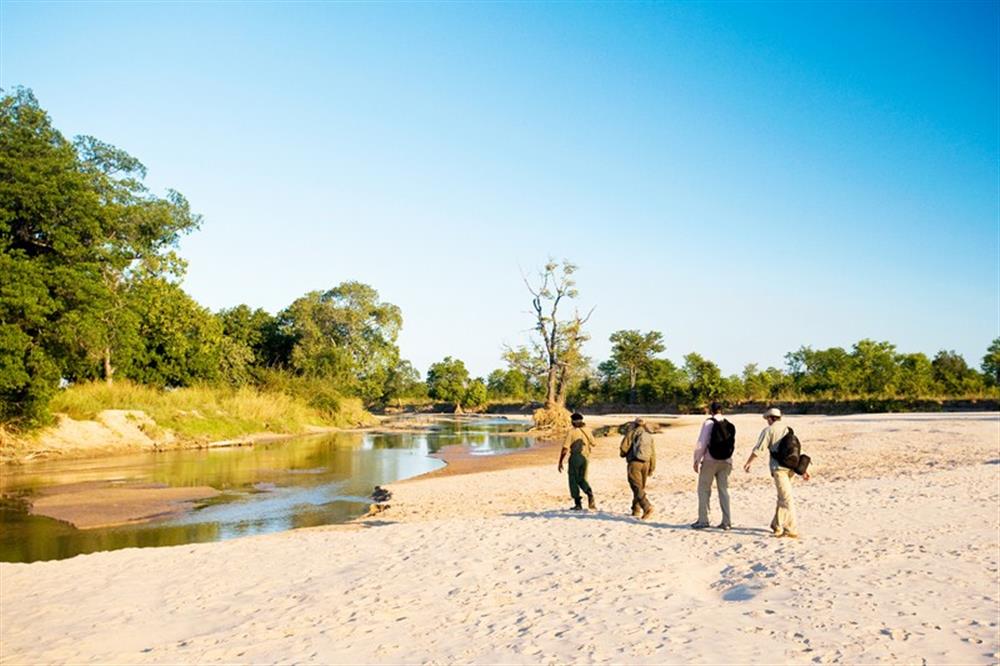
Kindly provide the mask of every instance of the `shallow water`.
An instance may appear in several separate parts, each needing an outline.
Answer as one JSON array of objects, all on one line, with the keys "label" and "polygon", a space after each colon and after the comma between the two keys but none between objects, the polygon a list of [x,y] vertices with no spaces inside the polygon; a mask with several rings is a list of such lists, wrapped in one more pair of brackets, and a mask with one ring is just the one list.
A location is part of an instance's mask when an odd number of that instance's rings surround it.
[{"label": "shallow water", "polygon": [[[494,455],[533,444],[531,438],[498,436],[499,432],[524,430],[524,423],[499,419],[464,419],[440,422],[430,432],[394,434],[340,433],[297,438],[245,447],[171,451],[95,459],[34,464],[21,471],[5,471],[0,482],[0,561],[21,562],[67,558],[84,553],[130,547],[164,546],[218,540],[312,526],[346,522],[367,512],[373,487],[421,474],[445,465],[429,455],[448,445],[465,445],[473,454]],[[210,486],[222,492],[219,496],[199,503],[183,515],[137,525],[79,530],[64,522],[27,513],[27,503],[41,491],[81,483],[109,486],[142,483],[181,487]]]}]

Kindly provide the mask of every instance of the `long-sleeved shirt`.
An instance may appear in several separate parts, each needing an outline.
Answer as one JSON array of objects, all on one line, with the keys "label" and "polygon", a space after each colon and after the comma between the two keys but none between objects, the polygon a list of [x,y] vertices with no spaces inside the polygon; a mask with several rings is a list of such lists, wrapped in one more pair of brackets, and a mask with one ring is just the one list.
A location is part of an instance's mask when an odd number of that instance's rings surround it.
[{"label": "long-sleeved shirt", "polygon": [[[694,463],[699,464],[705,460],[716,461],[708,449],[711,439],[711,435],[715,422],[723,420],[722,415],[716,414],[711,419],[707,419],[703,424],[700,431],[694,453]],[[732,456],[721,462],[732,462]]]},{"label": "long-sleeved shirt", "polygon": [[[754,455],[761,456],[765,451],[772,452],[776,452],[778,444],[788,431],[788,427],[778,421],[764,428],[761,432],[757,443],[752,451]],[[769,456],[769,468],[772,473],[777,470],[781,466],[773,456]]]},{"label": "long-sleeved shirt", "polygon": [[593,436],[586,428],[578,427],[574,427],[565,435],[562,451],[564,455],[568,452],[572,454],[579,454],[588,459],[595,444]]}]

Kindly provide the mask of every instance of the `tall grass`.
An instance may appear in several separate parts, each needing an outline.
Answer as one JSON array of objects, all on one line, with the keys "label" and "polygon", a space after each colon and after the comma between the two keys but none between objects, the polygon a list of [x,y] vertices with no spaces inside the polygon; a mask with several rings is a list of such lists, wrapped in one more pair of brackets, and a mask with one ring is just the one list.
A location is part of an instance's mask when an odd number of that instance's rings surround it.
[{"label": "tall grass", "polygon": [[243,387],[198,386],[173,389],[162,389],[119,380],[112,385],[100,382],[78,384],[59,392],[51,404],[52,412],[65,414],[75,419],[93,419],[99,412],[109,409],[141,410],[150,416],[159,427],[170,430],[183,439],[206,441],[231,438],[257,432],[300,433],[317,426],[352,427],[369,423],[371,418],[357,399],[339,397],[334,403],[331,395],[325,395],[324,408],[317,408],[298,395],[272,387],[255,388]]}]

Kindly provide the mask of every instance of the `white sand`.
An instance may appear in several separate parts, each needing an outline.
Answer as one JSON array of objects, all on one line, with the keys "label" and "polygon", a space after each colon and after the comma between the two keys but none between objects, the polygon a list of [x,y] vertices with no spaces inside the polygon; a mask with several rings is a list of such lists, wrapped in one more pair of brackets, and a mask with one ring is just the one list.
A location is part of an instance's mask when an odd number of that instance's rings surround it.
[{"label": "white sand", "polygon": [[[775,498],[763,459],[749,475],[733,472],[734,532],[687,530],[697,508],[690,459],[694,428],[673,428],[657,437],[660,468],[648,489],[659,513],[647,524],[624,517],[630,500],[615,440],[604,440],[590,472],[602,512],[570,514],[565,480],[552,465],[395,483],[392,509],[363,527],[317,528],[211,544],[99,553],[56,562],[0,566],[0,661],[6,664],[66,663],[292,663],[566,663],[758,663],[795,662],[996,663],[1000,657],[1000,422],[997,416],[790,418],[814,462],[814,481],[795,484],[802,540],[772,539],[766,531]],[[739,465],[762,422],[758,417],[737,417]]]}]

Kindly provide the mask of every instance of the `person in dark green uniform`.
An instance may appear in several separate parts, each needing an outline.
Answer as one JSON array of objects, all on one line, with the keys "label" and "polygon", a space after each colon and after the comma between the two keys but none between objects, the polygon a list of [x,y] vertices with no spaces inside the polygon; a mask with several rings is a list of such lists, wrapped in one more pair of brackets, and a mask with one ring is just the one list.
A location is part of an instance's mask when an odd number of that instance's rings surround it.
[{"label": "person in dark green uniform", "polygon": [[574,503],[572,510],[582,510],[581,488],[588,498],[588,508],[592,510],[596,509],[596,505],[593,492],[587,480],[587,469],[590,455],[595,443],[592,433],[586,428],[582,414],[575,413],[571,415],[572,428],[565,437],[558,464],[558,472],[562,472],[567,453],[569,455],[568,468],[568,476],[570,493]]}]

